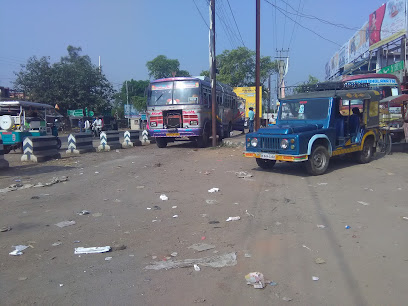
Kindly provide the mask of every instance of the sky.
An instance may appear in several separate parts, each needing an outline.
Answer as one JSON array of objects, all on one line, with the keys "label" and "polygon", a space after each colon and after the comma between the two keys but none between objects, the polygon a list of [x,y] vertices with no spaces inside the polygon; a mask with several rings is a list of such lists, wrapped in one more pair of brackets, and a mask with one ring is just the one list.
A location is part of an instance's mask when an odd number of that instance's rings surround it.
[{"label": "sky", "polygon": [[[31,56],[49,56],[51,63],[57,62],[62,56],[66,56],[68,45],[82,48],[82,55],[89,55],[94,64],[98,66],[98,57],[101,57],[102,70],[115,89],[119,89],[125,80],[145,80],[149,79],[146,63],[159,55],[164,55],[171,59],[179,59],[181,69],[189,71],[191,75],[199,75],[201,71],[209,69],[208,27],[209,23],[208,0],[74,0],[66,1],[44,0],[0,0],[0,85],[12,88],[15,75]],[[274,58],[280,54],[275,50],[289,50],[289,69],[285,80],[287,85],[293,85],[306,81],[310,75],[324,81],[326,63],[330,58],[356,31],[326,24],[311,18],[301,18],[292,14],[284,13],[301,25],[297,25],[273,6],[274,4],[283,10],[293,12],[288,4],[301,13],[353,28],[360,28],[368,19],[369,14],[382,5],[383,0],[261,0],[261,55]],[[256,0],[216,0],[216,55],[243,45],[255,51],[255,24]],[[315,34],[303,27],[311,29]]]}]

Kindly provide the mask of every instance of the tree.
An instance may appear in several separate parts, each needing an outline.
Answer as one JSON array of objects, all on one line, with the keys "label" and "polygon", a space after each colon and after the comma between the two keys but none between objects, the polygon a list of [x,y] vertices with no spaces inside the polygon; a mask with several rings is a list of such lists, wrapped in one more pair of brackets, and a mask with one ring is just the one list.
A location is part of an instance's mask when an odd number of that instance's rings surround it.
[{"label": "tree", "polygon": [[[215,58],[218,72],[217,76],[217,80],[234,87],[240,87],[255,86],[255,59],[256,53],[245,47],[241,47],[231,50],[226,50]],[[276,61],[272,61],[270,56],[265,56],[260,58],[260,81],[261,85],[264,85],[270,74],[278,71],[278,66]],[[209,76],[209,71],[202,71],[200,75]]]},{"label": "tree", "polygon": [[146,89],[149,84],[149,80],[139,80],[137,81],[132,79],[129,81],[127,81],[127,90],[126,87],[126,81],[124,82],[120,91],[115,95],[114,110],[118,113],[121,118],[124,113],[124,107],[127,103],[127,96],[128,94],[129,104],[133,104],[136,109],[140,111],[146,111],[146,99],[147,101],[146,93]]},{"label": "tree", "polygon": [[294,93],[300,93],[309,91],[310,89],[309,90],[310,85],[313,85],[319,83],[319,80],[311,75],[309,75],[308,79],[309,80],[302,83],[302,84],[298,86],[293,89]]},{"label": "tree", "polygon": [[79,53],[83,50],[79,47],[67,46],[68,56],[61,57],[60,61],[51,65],[48,57],[42,57],[39,59],[32,57],[28,60],[26,65],[22,65],[21,71],[15,74],[17,77],[14,84],[17,90],[21,90],[25,92],[31,101],[44,103],[52,105],[58,104],[60,110],[64,113],[69,109],[83,109],[86,107],[90,110],[100,113],[111,107],[110,104],[114,92],[111,84],[101,72],[98,67],[92,64],[88,55],[83,56]]},{"label": "tree", "polygon": [[172,73],[176,73],[176,76],[190,76],[189,72],[185,70],[179,70],[180,64],[177,59],[169,59],[164,55],[159,55],[151,61],[147,61],[146,65],[149,72],[149,77],[153,77],[155,79],[165,78],[172,77]]}]

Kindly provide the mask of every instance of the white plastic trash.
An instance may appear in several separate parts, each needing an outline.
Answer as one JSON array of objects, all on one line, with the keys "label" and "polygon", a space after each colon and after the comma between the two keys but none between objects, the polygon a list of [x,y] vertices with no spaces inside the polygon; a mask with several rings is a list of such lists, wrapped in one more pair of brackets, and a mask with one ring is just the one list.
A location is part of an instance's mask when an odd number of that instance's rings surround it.
[{"label": "white plastic trash", "polygon": [[236,221],[242,219],[238,216],[234,217],[230,217],[226,220],[227,222],[232,221]]},{"label": "white plastic trash", "polygon": [[209,188],[208,192],[212,193],[220,191],[218,190],[220,189],[215,187],[210,189]]},{"label": "white plastic trash", "polygon": [[194,270],[196,271],[200,271],[201,270],[199,266],[196,264],[194,264]]},{"label": "white plastic trash", "polygon": [[165,194],[161,194],[163,195],[160,195],[160,199],[164,201],[168,200],[168,198]]},{"label": "white plastic trash", "polygon": [[108,252],[112,249],[111,248],[110,246],[107,246],[103,247],[91,247],[87,248],[81,247],[75,248],[74,254],[85,254],[102,253]]}]

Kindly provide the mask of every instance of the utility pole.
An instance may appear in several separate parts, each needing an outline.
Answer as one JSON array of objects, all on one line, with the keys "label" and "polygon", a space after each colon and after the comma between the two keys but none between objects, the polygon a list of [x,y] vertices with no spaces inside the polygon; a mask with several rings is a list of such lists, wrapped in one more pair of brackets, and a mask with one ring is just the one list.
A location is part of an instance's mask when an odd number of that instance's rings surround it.
[{"label": "utility pole", "polygon": [[256,67],[255,76],[256,96],[255,94],[256,102],[255,123],[255,131],[257,131],[260,127],[260,116],[259,118],[261,108],[260,107],[260,95],[259,91],[260,83],[260,0],[256,0]]},{"label": "utility pole", "polygon": [[271,103],[272,99],[270,98],[272,98],[271,91],[271,75],[269,75],[268,82],[268,113],[270,113],[271,109]]},{"label": "utility pole", "polygon": [[211,0],[210,7],[211,18],[210,23],[210,62],[211,90],[212,120],[212,146],[215,147],[217,143],[216,138],[216,106],[217,108],[216,99],[216,65],[215,42],[215,0]]},{"label": "utility pole", "polygon": [[126,81],[126,96],[127,102],[128,118],[128,127],[129,129],[130,121],[130,117],[129,119],[130,113],[129,105],[128,92],[128,81]]},{"label": "utility pole", "polygon": [[277,93],[278,99],[286,97],[285,96],[284,78],[287,72],[288,68],[288,63],[289,59],[288,52],[289,54],[289,49],[285,50],[281,49],[280,51],[276,50],[277,54],[280,54],[274,58],[278,59],[278,69],[279,73],[277,83]]}]

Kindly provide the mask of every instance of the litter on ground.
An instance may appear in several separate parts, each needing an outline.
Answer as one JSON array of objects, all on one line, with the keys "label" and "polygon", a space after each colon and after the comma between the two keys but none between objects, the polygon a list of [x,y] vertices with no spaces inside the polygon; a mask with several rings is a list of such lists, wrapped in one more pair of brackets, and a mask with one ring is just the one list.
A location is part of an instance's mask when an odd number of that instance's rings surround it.
[{"label": "litter on ground", "polygon": [[369,203],[361,201],[358,201],[356,202],[362,205],[366,206],[371,205]]},{"label": "litter on ground", "polygon": [[196,243],[198,244],[194,244],[188,247],[190,249],[194,249],[196,251],[200,252],[212,249],[213,249],[217,246],[214,245],[202,243]]},{"label": "litter on ground", "polygon": [[241,219],[239,216],[235,216],[237,217],[230,217],[226,220],[227,222],[232,221],[237,221]]},{"label": "litter on ground", "polygon": [[9,255],[16,256],[23,255],[23,252],[21,252],[29,247],[30,246],[22,245],[18,245],[16,246],[12,246],[16,249],[14,250],[13,251],[9,253]]},{"label": "litter on ground", "polygon": [[258,272],[251,272],[245,276],[245,280],[246,280],[248,285],[252,285],[255,289],[263,289],[265,286],[264,276],[262,273]]},{"label": "litter on ground", "polygon": [[207,191],[210,193],[218,192],[219,190],[220,189],[215,187],[210,189]]},{"label": "litter on ground", "polygon": [[168,198],[165,194],[161,194],[160,197],[160,199],[164,201],[168,200]]},{"label": "litter on ground", "polygon": [[103,247],[90,247],[86,248],[82,247],[75,248],[74,254],[85,254],[102,253],[108,252],[112,249],[111,248],[110,246],[107,246]]},{"label": "litter on ground", "polygon": [[199,266],[196,264],[194,264],[194,270],[198,272],[199,271],[201,270]]},{"label": "litter on ground", "polygon": [[63,221],[56,224],[55,225],[61,228],[63,228],[69,226],[77,224],[75,223],[77,222],[70,220],[72,221]]},{"label": "litter on ground", "polygon": [[231,252],[233,253],[228,253],[221,255],[209,257],[193,259],[188,259],[176,261],[163,261],[155,262],[150,265],[146,266],[145,269],[150,270],[159,270],[163,269],[167,270],[169,269],[178,268],[193,267],[195,264],[215,268],[220,268],[230,266],[235,266],[237,263],[236,256],[236,252]]}]

